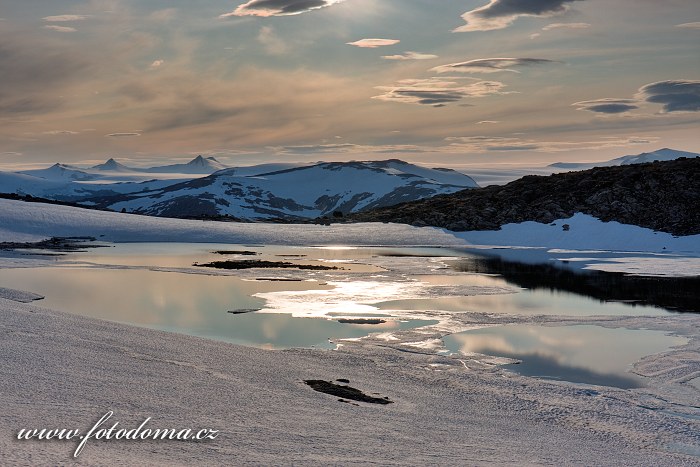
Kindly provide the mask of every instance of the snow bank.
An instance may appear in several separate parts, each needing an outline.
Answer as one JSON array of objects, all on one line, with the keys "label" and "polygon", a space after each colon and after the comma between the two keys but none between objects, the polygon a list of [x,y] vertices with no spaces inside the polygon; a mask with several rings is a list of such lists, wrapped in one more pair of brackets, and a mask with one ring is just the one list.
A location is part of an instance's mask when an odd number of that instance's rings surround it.
[{"label": "snow bank", "polygon": [[15,241],[35,241],[54,236],[92,236],[102,241],[121,242],[184,242],[289,244],[294,245],[359,245],[453,246],[464,243],[452,235],[437,228],[420,228],[395,224],[359,224],[324,226],[309,224],[301,225],[215,222],[161,218],[92,210],[55,205],[0,199],[0,242]]},{"label": "snow bank", "polygon": [[[472,245],[539,247],[580,250],[610,250],[675,253],[700,253],[700,235],[677,237],[667,233],[657,232],[646,228],[614,222],[604,222],[585,214],[577,213],[572,218],[556,220],[551,224],[544,224],[530,221],[517,224],[503,225],[499,231],[473,231],[452,233]],[[569,231],[563,228],[564,224],[569,224]]]}]

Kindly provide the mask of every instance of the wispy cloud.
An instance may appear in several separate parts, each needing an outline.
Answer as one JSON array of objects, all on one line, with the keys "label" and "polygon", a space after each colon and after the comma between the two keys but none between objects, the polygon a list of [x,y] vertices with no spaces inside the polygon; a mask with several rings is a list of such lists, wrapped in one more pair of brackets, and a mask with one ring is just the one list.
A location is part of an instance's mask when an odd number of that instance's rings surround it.
[{"label": "wispy cloud", "polygon": [[158,60],[154,60],[150,65],[150,69],[155,69],[160,67],[166,62],[162,59],[156,59]]},{"label": "wispy cloud", "polygon": [[446,152],[468,152],[477,153],[500,152],[516,152],[520,151],[552,153],[580,150],[597,150],[631,146],[652,143],[659,140],[655,137],[642,137],[638,136],[620,137],[604,137],[582,141],[546,141],[516,137],[482,136],[470,136],[466,137],[450,137],[445,139],[449,144],[441,149]]},{"label": "wispy cloud", "polygon": [[684,23],[676,25],[676,27],[682,28],[693,29],[700,29],[700,22],[691,22],[687,23]]},{"label": "wispy cloud", "polygon": [[700,80],[666,80],[645,85],[639,89],[639,95],[648,102],[662,104],[664,112],[696,112],[700,111]]},{"label": "wispy cloud", "polygon": [[365,155],[370,154],[401,154],[430,152],[431,148],[424,147],[413,145],[367,145],[346,143],[348,144],[327,144],[307,145],[285,146],[270,147],[269,149],[278,154],[293,155],[328,154],[361,154]]},{"label": "wispy cloud", "polygon": [[435,71],[439,73],[452,72],[454,71],[468,73],[491,73],[505,71],[518,73],[513,67],[537,65],[552,63],[557,63],[551,60],[536,58],[486,58],[442,65],[431,69],[431,71]]},{"label": "wispy cloud", "polygon": [[76,28],[63,26],[53,25],[46,25],[42,28],[52,30],[58,32],[66,32],[64,33],[76,32],[77,30]]},{"label": "wispy cloud", "polygon": [[515,0],[491,0],[488,5],[469,11],[462,15],[467,24],[454,30],[456,32],[483,31],[501,29],[505,28],[511,24],[520,16],[530,16],[549,17],[564,12],[569,8],[569,4],[579,0],[529,0],[525,1]]},{"label": "wispy cloud", "polygon": [[412,79],[402,80],[393,86],[379,86],[375,88],[385,92],[372,98],[385,101],[416,104],[439,107],[458,102],[466,98],[475,97],[482,97],[497,94],[503,94],[502,89],[506,86],[502,83],[495,81],[481,81],[462,86],[458,82],[441,80],[436,78],[428,79]]},{"label": "wispy cloud", "polygon": [[136,137],[141,136],[141,134],[136,132],[125,132],[123,133],[113,133],[105,135],[107,137],[119,137],[117,138],[126,137]]},{"label": "wispy cloud", "polygon": [[477,125],[490,124],[495,124],[500,123],[500,121],[488,120],[484,120],[476,122]]},{"label": "wispy cloud", "polygon": [[85,15],[80,15],[66,14],[64,15],[48,16],[43,18],[44,21],[49,22],[61,22],[80,21],[88,19],[90,17]]},{"label": "wispy cloud", "polygon": [[277,16],[285,16],[301,14],[314,10],[327,7],[345,0],[251,0],[246,3],[239,5],[234,11],[220,15],[220,18],[239,16],[258,16],[262,17]]},{"label": "wispy cloud", "polygon": [[9,33],[0,33],[0,62],[2,66],[0,73],[0,116],[5,117],[9,115],[30,115],[54,111],[65,105],[66,101],[58,97],[69,84],[91,72],[93,68],[86,55],[72,53],[48,39],[33,40],[24,35],[19,36]]},{"label": "wispy cloud", "polygon": [[390,60],[425,60],[438,58],[438,55],[426,54],[413,51],[407,51],[402,54],[382,56],[383,59]]},{"label": "wispy cloud", "polygon": [[366,38],[352,42],[348,42],[347,44],[362,48],[375,48],[394,45],[400,43],[400,40],[392,39],[370,38]]},{"label": "wispy cloud", "polygon": [[597,113],[610,114],[621,114],[639,108],[635,99],[604,98],[600,99],[577,102],[571,105],[577,107],[577,110],[583,110]]},{"label": "wispy cloud", "polygon": [[49,130],[51,131],[47,131],[43,132],[43,134],[48,135],[75,135],[79,134],[79,132],[67,130]]},{"label": "wispy cloud", "polygon": [[546,26],[542,28],[543,31],[547,31],[555,29],[587,29],[591,27],[592,24],[579,22],[580,23],[553,23]]}]

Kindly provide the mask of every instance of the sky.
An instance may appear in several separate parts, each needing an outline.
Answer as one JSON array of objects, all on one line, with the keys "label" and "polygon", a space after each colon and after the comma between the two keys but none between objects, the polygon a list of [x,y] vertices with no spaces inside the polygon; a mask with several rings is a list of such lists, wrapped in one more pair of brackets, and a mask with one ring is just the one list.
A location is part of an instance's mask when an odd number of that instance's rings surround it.
[{"label": "sky", "polygon": [[0,168],[34,167],[56,162],[90,164],[112,157],[135,166],[180,162],[201,154],[231,165],[284,162],[398,159],[430,166],[452,167],[544,164],[559,161],[599,161],[665,147],[700,152],[700,2],[694,0],[218,0],[4,0],[0,6]]}]

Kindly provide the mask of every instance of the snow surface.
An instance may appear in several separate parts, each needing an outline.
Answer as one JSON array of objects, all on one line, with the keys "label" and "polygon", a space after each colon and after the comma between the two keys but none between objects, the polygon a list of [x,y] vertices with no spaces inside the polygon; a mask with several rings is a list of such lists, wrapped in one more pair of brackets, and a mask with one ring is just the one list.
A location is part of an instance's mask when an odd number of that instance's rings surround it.
[{"label": "snow surface", "polygon": [[427,246],[458,245],[463,243],[458,239],[436,228],[420,228],[396,224],[359,224],[326,226],[307,224],[302,225],[210,222],[193,220],[170,219],[93,210],[46,204],[0,199],[0,242],[39,240],[55,236],[91,236],[103,241],[118,242],[185,242],[234,243],[238,244],[253,243],[299,245],[423,245]]},{"label": "snow surface", "polygon": [[[535,379],[499,370],[492,357],[436,355],[434,348],[411,345],[410,336],[399,336],[395,341],[348,341],[337,351],[303,350],[268,351],[118,324],[43,309],[37,306],[0,299],[0,333],[13,338],[0,340],[3,363],[0,367],[0,447],[4,465],[74,464],[83,465],[241,465],[480,465],[698,465],[691,455],[700,443],[700,422],[689,402],[699,391],[684,382],[694,377],[689,357],[699,351],[697,339],[683,348],[644,360],[636,369],[653,380],[653,387],[630,390],[585,386]],[[108,409],[115,412],[109,424],[133,430],[150,416],[149,428],[206,428],[220,430],[217,439],[203,442],[163,441],[89,441],[78,459],[71,458],[78,441],[16,441],[16,432],[23,428],[63,428],[87,431]],[[339,403],[338,397],[313,391],[302,381],[310,379],[333,381],[339,378],[349,379],[351,387],[392,400],[389,405]],[[678,334],[697,333],[697,323],[677,317],[620,320],[612,325],[674,328]]]},{"label": "snow surface", "polygon": [[[586,214],[578,213],[570,218],[557,220],[550,224],[539,223],[530,221],[516,224],[506,224],[497,231],[480,231],[458,232],[453,234],[473,245],[540,247],[582,250],[609,250],[628,251],[692,253],[700,254],[700,235],[676,237],[670,234],[632,225],[615,222],[604,222]],[[567,232],[563,228],[563,224],[568,224],[570,228]]]},{"label": "snow surface", "polygon": [[6,287],[0,287],[0,297],[8,300],[12,300],[18,302],[27,303],[32,301],[39,300],[43,299],[44,297],[35,293],[18,290],[5,288]]}]

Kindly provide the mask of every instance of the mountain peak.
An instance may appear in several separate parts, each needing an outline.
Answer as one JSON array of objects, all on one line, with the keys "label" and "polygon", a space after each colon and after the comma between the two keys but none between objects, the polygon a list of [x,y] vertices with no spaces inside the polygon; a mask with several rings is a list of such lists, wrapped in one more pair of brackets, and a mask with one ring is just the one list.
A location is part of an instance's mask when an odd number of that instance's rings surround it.
[{"label": "mountain peak", "polygon": [[100,170],[123,171],[127,171],[132,169],[118,162],[113,158],[109,158],[105,163],[96,165],[90,169]]},{"label": "mountain peak", "polygon": [[204,158],[202,155],[198,155],[193,159],[185,165],[192,167],[192,166],[197,167],[209,167],[218,168],[219,162],[215,158],[211,157]]}]

